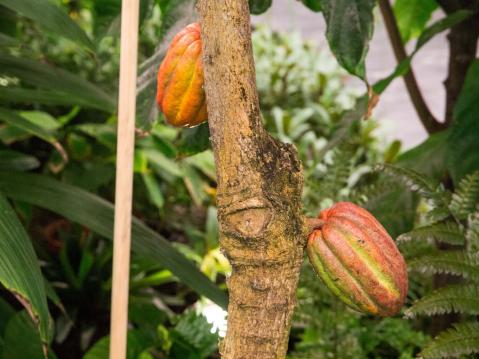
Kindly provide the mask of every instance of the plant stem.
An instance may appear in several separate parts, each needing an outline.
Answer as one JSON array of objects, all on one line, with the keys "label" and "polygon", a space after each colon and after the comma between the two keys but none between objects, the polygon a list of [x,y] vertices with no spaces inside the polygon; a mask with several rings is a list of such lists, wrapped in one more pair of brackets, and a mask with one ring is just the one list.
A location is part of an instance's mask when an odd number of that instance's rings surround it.
[{"label": "plant stem", "polygon": [[[412,68],[405,74],[403,76],[408,93],[421,122],[424,127],[429,134],[437,132],[445,128],[445,123],[442,123],[437,120],[430,111],[421,93]],[[398,64],[407,58],[407,54],[403,45],[398,26],[391,6],[388,0],[379,0],[379,5],[393,50]]]}]

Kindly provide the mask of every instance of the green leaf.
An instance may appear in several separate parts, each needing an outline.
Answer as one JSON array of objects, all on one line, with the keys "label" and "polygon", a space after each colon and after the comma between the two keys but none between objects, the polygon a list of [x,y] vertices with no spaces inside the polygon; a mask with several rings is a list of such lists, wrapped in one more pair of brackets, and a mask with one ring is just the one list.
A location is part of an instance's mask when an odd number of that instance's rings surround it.
[{"label": "green leaf", "polygon": [[[109,353],[110,337],[106,336],[97,341],[93,346],[83,357],[83,359],[109,359]],[[126,359],[138,359],[139,355],[142,351],[143,347],[138,331],[134,330],[129,330],[127,334],[127,346]]]},{"label": "green leaf", "polygon": [[163,208],[164,203],[165,201],[158,182],[154,174],[149,172],[145,173],[142,173],[142,178],[148,193],[148,197],[151,202],[159,209]]},{"label": "green leaf", "polygon": [[8,47],[14,45],[16,42],[15,38],[9,36],[2,33],[0,33],[0,48],[3,47]]},{"label": "green leaf", "polygon": [[95,85],[74,74],[64,70],[32,60],[22,57],[17,57],[0,53],[0,74],[5,74],[11,76],[17,77],[24,82],[36,86],[40,87],[70,96],[72,101],[78,101],[78,104],[89,104],[89,107],[96,108],[108,112],[112,112],[116,111],[116,100]]},{"label": "green leaf", "polygon": [[374,0],[322,0],[322,9],[325,19],[327,27],[326,35],[331,49],[340,64],[352,74],[364,80],[365,78],[365,59],[369,46],[369,41],[372,37],[374,20],[373,15],[373,9],[376,3]]},{"label": "green leaf", "polygon": [[422,32],[433,12],[437,8],[437,4],[435,0],[396,0],[394,4],[394,12],[403,42],[407,42],[411,39],[417,37]]},{"label": "green leaf", "polygon": [[[0,342],[5,330],[5,328],[10,319],[14,316],[16,312],[12,306],[4,299],[0,297]],[[1,352],[1,343],[0,345],[0,354]]]},{"label": "green leaf", "polygon": [[258,15],[263,13],[267,11],[269,7],[270,8],[272,4],[272,0],[248,0],[250,13],[254,15]]},{"label": "green leaf", "polygon": [[[25,116],[25,114],[19,114],[4,108],[0,108],[0,121],[2,120],[7,123],[34,136],[38,137],[48,142],[54,146],[62,156],[65,160],[67,157],[65,150],[52,133],[52,132],[36,124],[32,119]],[[19,134],[16,135],[21,137],[21,133]]]},{"label": "green leaf", "polygon": [[465,242],[464,238],[464,234],[460,227],[454,222],[450,221],[450,222],[441,223],[437,223],[430,225],[420,227],[416,228],[409,232],[403,234],[397,239],[401,241],[418,240],[427,240],[429,239],[438,241],[444,243],[455,245],[461,245]]},{"label": "green leaf", "polygon": [[0,108],[0,120],[19,128],[23,130],[48,142],[53,143],[57,142],[55,138],[51,132],[40,126],[34,123],[20,114],[5,108]]},{"label": "green leaf", "polygon": [[184,162],[182,167],[184,175],[183,180],[188,191],[194,203],[198,206],[202,205],[207,196],[204,190],[205,185],[205,181],[201,177],[196,169],[191,165],[185,162]]},{"label": "green leaf", "polygon": [[457,250],[445,250],[430,254],[430,253],[420,256],[408,261],[408,269],[417,270],[426,273],[446,273],[461,276],[475,281],[479,281],[479,256],[476,254],[469,254],[465,252]]},{"label": "green leaf", "polygon": [[321,11],[321,1],[323,0],[301,0],[302,3],[311,10],[315,12],[317,12]]},{"label": "green leaf", "polygon": [[[0,172],[0,191],[7,193],[10,198],[28,203],[48,209],[84,226],[109,239],[113,239],[114,206],[109,202],[99,197],[78,188],[41,175],[7,172]],[[132,225],[132,249],[135,254],[153,263],[159,263],[169,270],[185,284],[200,294],[205,296],[224,308],[227,304],[227,296],[188,260],[175,249],[162,236],[155,232],[138,219],[134,217]]]},{"label": "green leaf", "polygon": [[417,193],[422,196],[429,199],[437,200],[442,198],[440,190],[438,190],[437,184],[419,173],[409,168],[398,167],[386,164],[380,164],[376,166],[375,170],[383,172],[387,175],[403,183],[412,191]]},{"label": "green leaf", "polygon": [[453,193],[450,205],[450,210],[457,218],[462,220],[467,219],[468,215],[472,213],[476,209],[479,204],[479,171],[475,171],[464,178],[460,181],[455,193]]},{"label": "green leaf", "polygon": [[211,333],[212,325],[208,323],[205,317],[197,314],[193,311],[190,311],[183,315],[180,319],[176,326],[170,333],[173,343],[170,353],[171,357],[176,358],[201,359],[209,357],[217,348],[218,339],[218,335]]},{"label": "green leaf", "polygon": [[461,357],[461,356],[475,353],[479,353],[479,322],[472,322],[468,323],[460,323],[453,326],[455,327],[441,333],[434,340],[427,344],[423,350],[419,353],[418,357],[426,359],[436,359]]},{"label": "green leaf", "polygon": [[178,139],[176,142],[179,157],[187,156],[191,156],[200,152],[202,152],[210,148],[210,134],[209,130],[208,123],[204,123],[191,129],[185,129],[181,131]]},{"label": "green leaf", "polygon": [[49,31],[53,32],[58,35],[69,39],[90,48],[94,48],[92,43],[84,31],[73,21],[63,9],[48,0],[37,0],[33,1],[29,0],[0,0],[0,5],[3,5],[20,14],[35,21]]},{"label": "green leaf", "polygon": [[460,285],[452,285],[438,289],[431,293],[426,295],[414,303],[411,307],[406,310],[405,315],[410,318],[420,315],[434,316],[435,315],[441,315],[454,312],[459,313],[463,313],[471,315],[475,315],[479,314],[479,288],[476,284],[470,285],[458,284]]},{"label": "green leaf", "polygon": [[56,91],[37,89],[30,89],[15,87],[0,87],[0,101],[14,104],[19,103],[23,103],[27,104],[36,103],[48,105],[64,105],[62,106],[79,105],[88,108],[97,108],[96,104],[91,102],[87,99],[71,96],[71,94]]},{"label": "green leaf", "polygon": [[457,185],[464,176],[479,169],[479,131],[479,80],[479,60],[475,60],[471,65],[469,69],[462,89],[454,109],[454,121],[451,127],[446,150],[446,163],[454,181]]},{"label": "green leaf", "polygon": [[417,41],[414,51],[396,67],[392,74],[381,80],[380,80],[373,85],[373,89],[375,93],[380,94],[388,87],[392,80],[399,76],[402,76],[409,71],[412,60],[416,53],[431,39],[437,34],[461,22],[473,14],[471,11],[464,10],[460,10],[437,21],[423,31]]},{"label": "green leaf", "polygon": [[363,206],[371,212],[386,229],[390,235],[394,238],[400,234],[410,230],[413,226],[416,214],[417,198],[412,192],[405,190],[404,186],[396,183],[393,185],[387,183],[379,186],[374,186],[367,197],[367,201]]},{"label": "green leaf", "polygon": [[[5,330],[3,355],[2,358],[7,359],[45,359],[42,343],[28,315],[25,311],[21,311],[13,316],[8,323]],[[49,350],[48,355],[48,359],[54,359],[57,357]]]},{"label": "green leaf", "polygon": [[418,172],[439,182],[446,175],[447,171],[444,161],[445,161],[445,153],[446,143],[448,135],[448,131],[444,131],[430,135],[423,143],[401,154],[396,163],[397,166],[413,169]]},{"label": "green leaf", "polygon": [[32,318],[37,324],[41,339],[45,343],[49,341],[50,329],[52,324],[49,315],[43,279],[33,247],[28,236],[13,210],[5,198],[0,193],[0,281],[5,288],[13,293],[16,297],[25,307]]},{"label": "green leaf", "polygon": [[0,150],[0,170],[27,171],[36,168],[40,166],[40,162],[35,157],[28,155],[24,154],[20,152],[8,150]]}]

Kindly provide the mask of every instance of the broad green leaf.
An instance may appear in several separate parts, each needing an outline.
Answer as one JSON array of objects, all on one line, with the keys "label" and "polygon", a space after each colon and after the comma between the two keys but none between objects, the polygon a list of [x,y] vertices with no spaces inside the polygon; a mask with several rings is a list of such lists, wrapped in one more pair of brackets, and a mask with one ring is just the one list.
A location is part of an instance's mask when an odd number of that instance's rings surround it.
[{"label": "broad green leaf", "polygon": [[[7,193],[10,198],[32,204],[50,210],[87,227],[93,231],[107,238],[112,239],[113,235],[114,206],[108,201],[76,187],[40,175],[8,172],[0,172],[0,191]],[[173,248],[169,242],[138,219],[134,217],[132,225],[132,247],[133,253],[153,263],[159,263],[169,270],[185,284],[200,294],[205,296],[224,308],[227,304],[227,297],[219,288],[197,269],[195,265]]]},{"label": "broad green leaf", "polygon": [[365,59],[369,46],[369,42],[372,36],[374,22],[373,13],[373,9],[376,3],[374,0],[322,0],[321,4],[327,27],[326,35],[331,49],[340,64],[352,74],[364,80],[365,78]]},{"label": "broad green leaf", "polygon": [[[0,297],[0,337],[2,337],[6,326],[10,319],[14,316],[16,312],[14,308],[4,299]],[[1,352],[1,344],[0,346],[0,354]]]},{"label": "broad green leaf", "polygon": [[14,45],[16,42],[15,38],[9,36],[2,33],[0,33],[0,48],[2,47],[6,47]]},{"label": "broad green leaf", "polygon": [[32,85],[41,87],[44,89],[53,91],[67,95],[72,98],[72,102],[78,100],[78,104],[83,104],[88,103],[90,107],[100,109],[110,113],[116,111],[116,101],[109,95],[95,85],[76,75],[65,70],[22,57],[17,57],[0,53],[0,74],[5,74],[11,76],[17,77],[24,82]]},{"label": "broad green leaf", "polygon": [[394,12],[401,35],[403,42],[406,42],[413,38],[417,37],[422,32],[433,12],[438,6],[435,0],[396,0],[394,4]]},{"label": "broad green leaf", "polygon": [[267,11],[271,6],[272,4],[272,0],[249,0],[249,7],[250,13],[254,15],[258,15],[263,13]]},{"label": "broad green leaf", "polygon": [[0,32],[4,34],[8,35],[14,38],[16,34],[17,30],[16,21],[17,23],[17,14],[8,8],[4,7],[5,6],[0,5]]},{"label": "broad green leaf", "polygon": [[448,131],[444,131],[430,135],[424,142],[400,155],[395,165],[412,169],[428,177],[433,178],[437,181],[439,181],[446,175],[447,169],[445,165],[445,157],[446,143],[448,135]]},{"label": "broad green leaf", "polygon": [[24,154],[20,152],[8,150],[0,150],[0,170],[26,171],[37,168],[40,164],[38,159],[32,156]]},{"label": "broad green leaf", "polygon": [[26,118],[18,113],[5,108],[0,108],[0,120],[23,130],[48,142],[52,143],[57,142],[51,131],[49,131]]},{"label": "broad green leaf", "polygon": [[[7,359],[45,359],[44,350],[42,347],[42,343],[34,326],[25,311],[22,311],[15,314],[9,321],[5,329],[3,354],[2,358]],[[55,355],[50,349],[48,352],[48,359],[56,359]]]},{"label": "broad green leaf", "polygon": [[460,180],[468,174],[479,169],[479,80],[479,60],[475,60],[469,69],[465,81],[454,110],[454,120],[450,130],[446,148],[446,164],[450,172],[455,183],[458,184]]},{"label": "broad green leaf", "polygon": [[6,289],[13,293],[16,297],[25,307],[32,318],[36,323],[43,343],[47,343],[50,335],[51,320],[49,315],[43,279],[33,247],[28,236],[13,210],[6,199],[0,193],[0,282]]},{"label": "broad green leaf", "polygon": [[176,143],[178,154],[180,157],[193,155],[197,153],[202,152],[210,148],[210,134],[209,130],[208,123],[204,123],[196,127],[189,129],[185,129],[181,131],[180,136]]},{"label": "broad green leaf", "polygon": [[53,32],[57,35],[67,38],[75,42],[91,48],[94,46],[86,34],[68,15],[63,9],[48,0],[0,0],[0,4],[26,17],[31,19],[49,31]]},{"label": "broad green leaf", "polygon": [[[96,342],[93,346],[83,357],[83,359],[109,359],[109,351],[110,339],[108,336],[102,338]],[[143,350],[142,343],[139,336],[135,330],[129,330],[127,334],[127,348],[126,359],[138,359],[141,352]]]},{"label": "broad green leaf", "polygon": [[[68,156],[62,146],[52,133],[54,133],[36,124],[32,119],[18,113],[0,107],[0,121],[3,121],[27,133],[40,138],[48,142],[54,146],[62,156],[65,160]],[[17,136],[22,135],[17,133]]]},{"label": "broad green leaf", "polygon": [[23,103],[27,104],[36,103],[48,105],[65,105],[63,106],[77,105],[89,108],[96,108],[96,104],[91,104],[89,100],[77,97],[74,97],[67,93],[56,91],[37,89],[29,89],[17,87],[0,87],[0,101],[14,104],[19,103]]},{"label": "broad green leaf", "polygon": [[317,12],[321,11],[321,6],[322,0],[301,0],[302,3],[311,10],[315,12]]},{"label": "broad green leaf", "polygon": [[380,80],[373,85],[374,93],[381,94],[397,76],[402,76],[409,71],[412,59],[419,50],[431,39],[436,35],[441,32],[461,22],[473,14],[471,11],[464,10],[460,10],[437,21],[427,28],[422,32],[417,41],[414,51],[408,57],[398,64],[392,74],[381,80]]}]

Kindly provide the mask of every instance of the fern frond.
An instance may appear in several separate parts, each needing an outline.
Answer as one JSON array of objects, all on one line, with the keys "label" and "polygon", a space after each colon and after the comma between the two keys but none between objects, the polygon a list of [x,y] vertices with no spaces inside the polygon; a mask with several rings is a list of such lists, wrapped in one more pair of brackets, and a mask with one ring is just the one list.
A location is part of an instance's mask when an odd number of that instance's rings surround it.
[{"label": "fern frond", "polygon": [[419,271],[425,273],[446,273],[464,277],[474,281],[479,281],[479,254],[470,254],[464,251],[452,250],[447,251],[438,251],[434,253],[420,256],[413,259],[408,262],[408,268],[410,269]]},{"label": "fern frond", "polygon": [[[381,164],[375,167],[376,171],[381,171],[405,184],[410,190],[417,193],[423,197],[437,202],[439,200],[446,201],[447,197],[444,190],[428,179],[419,173],[411,169],[384,164]],[[446,196],[443,199],[442,196]]]},{"label": "fern frond", "polygon": [[453,193],[451,202],[449,207],[452,213],[459,219],[466,219],[468,215],[474,211],[476,207],[479,203],[479,171],[475,171],[467,176],[461,180],[459,184],[455,193]]},{"label": "fern frond", "polygon": [[479,287],[476,285],[469,285],[459,284],[438,289],[416,301],[412,306],[405,311],[406,317],[412,318],[418,315],[428,315],[426,316],[439,315],[454,312],[474,315],[479,314]]},{"label": "fern frond", "polygon": [[470,323],[465,323],[457,324],[452,328],[439,334],[436,338],[429,342],[419,355],[420,358],[427,359],[456,358],[462,355],[466,355],[475,353],[479,353],[479,323],[475,322]]},{"label": "fern frond", "polygon": [[400,235],[397,239],[399,241],[422,240],[427,240],[431,239],[437,241],[454,245],[459,245],[464,244],[464,234],[460,227],[455,222],[449,221],[447,222],[437,223],[430,225],[416,228],[409,232]]},{"label": "fern frond", "polygon": [[479,211],[469,216],[468,221],[467,230],[465,236],[469,253],[479,252]]}]

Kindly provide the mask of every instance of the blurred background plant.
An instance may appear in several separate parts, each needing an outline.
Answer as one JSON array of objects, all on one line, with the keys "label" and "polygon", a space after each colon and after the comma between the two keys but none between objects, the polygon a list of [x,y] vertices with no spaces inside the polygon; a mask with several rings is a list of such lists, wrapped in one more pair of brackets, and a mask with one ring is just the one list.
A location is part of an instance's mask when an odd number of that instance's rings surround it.
[{"label": "blurred background plant", "polygon": [[[0,0],[0,214],[0,235],[0,352],[4,358],[27,359],[43,358],[42,346],[48,348],[50,358],[107,358],[111,275],[114,171],[116,138],[116,98],[118,78],[120,1],[112,0],[52,1],[46,0]],[[146,0],[141,2],[137,129],[135,157],[133,250],[129,315],[130,323],[128,358],[217,358],[218,337],[224,335],[226,295],[224,281],[231,268],[218,247],[215,195],[216,177],[207,124],[181,131],[165,125],[154,104],[155,74],[170,40],[179,28],[194,20],[194,0]],[[304,207],[306,214],[313,216],[336,201],[354,200],[372,211],[395,237],[424,223],[423,218],[431,209],[397,179],[389,179],[373,168],[378,162],[413,167],[426,161],[426,175],[442,172],[431,156],[440,144],[435,136],[422,151],[413,150],[400,155],[400,142],[384,143],[377,120],[357,121],[367,106],[359,91],[347,84],[347,75],[329,52],[319,49],[296,34],[281,34],[259,25],[252,36],[262,114],[266,128],[274,136],[297,147],[305,172]],[[305,263],[298,290],[298,302],[290,342],[290,358],[413,358],[430,338],[425,332],[429,319],[380,319],[359,315],[336,301]],[[410,276],[409,304],[433,289],[433,280],[423,274]]]}]

